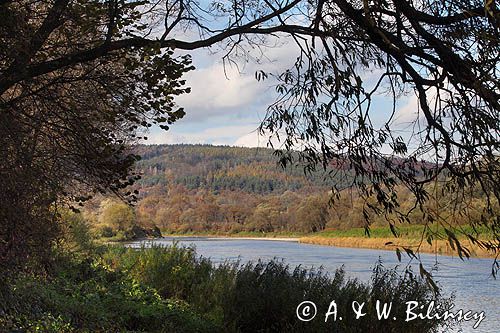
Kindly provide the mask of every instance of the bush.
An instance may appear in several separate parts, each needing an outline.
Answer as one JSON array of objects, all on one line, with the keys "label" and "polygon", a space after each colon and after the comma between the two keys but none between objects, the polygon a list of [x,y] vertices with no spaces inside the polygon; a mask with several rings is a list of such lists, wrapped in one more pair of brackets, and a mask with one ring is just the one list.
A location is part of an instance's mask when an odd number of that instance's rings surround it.
[{"label": "bush", "polygon": [[100,236],[103,237],[107,238],[114,237],[116,234],[112,228],[108,226],[105,226],[100,229]]},{"label": "bush", "polygon": [[[292,269],[282,261],[259,262],[242,265],[228,262],[218,266],[203,258],[197,257],[194,248],[175,245],[171,247],[155,246],[149,249],[143,248],[139,250],[112,247],[102,259],[116,270],[126,272],[142,283],[158,291],[161,296],[183,300],[189,303],[196,311],[225,328],[226,332],[417,332],[434,332],[444,323],[437,321],[418,321],[406,322],[402,319],[398,320],[379,320],[375,311],[375,301],[393,302],[392,314],[399,318],[405,318],[406,301],[417,301],[423,304],[434,300],[445,310],[451,301],[435,294],[425,281],[408,271],[401,276],[396,270],[387,270],[379,262],[375,267],[371,283],[362,283],[354,279],[347,279],[341,267],[331,276],[320,270],[309,270],[298,267]],[[309,322],[301,322],[296,317],[296,306],[305,300],[315,301],[319,312],[317,318]],[[343,320],[324,323],[324,316],[332,299],[336,301],[339,313],[345,314]],[[367,315],[355,321],[350,304],[354,301],[366,302]]]},{"label": "bush", "polygon": [[[53,332],[119,332],[136,331],[159,332],[387,332],[435,332],[444,323],[437,320],[404,321],[405,302],[410,300],[425,303],[435,300],[442,310],[449,307],[450,300],[434,294],[428,285],[409,271],[400,276],[396,270],[387,270],[379,262],[375,267],[371,283],[362,283],[354,279],[347,279],[342,267],[330,276],[320,269],[310,270],[299,267],[291,268],[282,261],[248,263],[228,262],[216,265],[207,259],[197,256],[195,248],[174,245],[170,247],[158,247],[136,249],[114,246],[94,248],[90,257],[59,255],[54,262],[54,268],[45,276],[26,275],[9,278],[0,290],[0,331]],[[319,312],[314,320],[305,323],[296,319],[296,306],[306,300],[314,301]],[[376,300],[393,303],[391,315],[401,319],[378,320],[374,304]],[[324,316],[332,299],[336,301],[341,320],[324,322]],[[355,320],[350,304],[355,301],[365,302],[366,316]]]},{"label": "bush", "polygon": [[[443,308],[449,306],[449,300],[437,299],[426,283],[409,272],[401,276],[394,270],[385,270],[380,263],[375,267],[372,284],[365,284],[353,279],[346,279],[343,269],[338,269],[332,277],[319,270],[308,270],[298,267],[291,269],[281,261],[259,262],[255,264],[246,264],[238,270],[234,284],[224,299],[224,325],[231,332],[394,332],[434,332],[442,323],[438,321],[420,321],[406,322],[400,318],[405,318],[406,301],[413,300],[425,303],[435,300]],[[299,321],[296,316],[296,306],[306,300],[314,301],[319,312],[316,318],[309,322]],[[384,302],[393,302],[390,320],[379,320],[375,311],[375,299]],[[343,320],[323,322],[331,300],[335,300]],[[352,301],[365,302],[366,316],[356,320],[351,307]],[[396,321],[392,320],[392,315],[400,319]]]},{"label": "bush", "polygon": [[55,332],[124,332],[128,331],[169,332],[211,332],[219,330],[214,324],[195,313],[185,301],[164,299],[154,289],[143,285],[121,272],[111,271],[100,265],[87,261],[76,262],[68,261],[65,266],[61,264],[50,279],[30,276],[19,278],[11,285],[10,298],[17,301],[4,310],[5,315],[0,321],[0,331]]},{"label": "bush", "polygon": [[198,257],[194,248],[175,246],[169,247],[154,246],[149,249],[143,248],[139,250],[117,246],[111,247],[102,257],[103,263],[115,270],[124,272],[138,281],[155,289],[163,298],[174,298],[184,300],[196,307],[201,312],[209,311],[212,307],[217,306],[216,298],[219,298],[215,291],[219,288],[215,284],[221,280],[218,275],[224,274],[226,279],[230,279],[235,269],[225,265],[217,268],[206,258]]}]

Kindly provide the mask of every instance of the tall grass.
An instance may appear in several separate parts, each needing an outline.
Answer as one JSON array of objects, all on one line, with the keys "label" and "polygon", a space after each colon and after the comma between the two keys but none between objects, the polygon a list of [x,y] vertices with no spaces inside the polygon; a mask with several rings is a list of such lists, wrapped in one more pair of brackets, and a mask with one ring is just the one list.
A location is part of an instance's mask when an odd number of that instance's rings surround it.
[{"label": "tall grass", "polygon": [[[446,323],[435,320],[404,322],[405,301],[413,300],[423,304],[435,299],[442,309],[449,307],[450,300],[435,294],[425,282],[409,272],[401,276],[394,270],[387,270],[379,262],[375,267],[370,284],[347,278],[342,267],[330,276],[321,270],[309,270],[299,266],[292,268],[282,261],[275,260],[250,263],[228,262],[217,264],[197,255],[195,248],[174,245],[169,247],[155,246],[151,248],[134,249],[117,246],[107,246],[88,253],[89,257],[61,255],[55,262],[53,270],[48,275],[24,275],[13,277],[0,288],[0,331],[43,332],[230,332],[413,332],[433,332]],[[318,315],[314,320],[305,323],[296,318],[296,306],[306,300],[313,301],[317,305]],[[392,313],[399,320],[378,320],[373,303],[377,300],[394,303]],[[341,320],[324,322],[324,316],[332,299],[336,301]],[[352,301],[365,302],[365,317],[355,319],[351,307]]]},{"label": "tall grass", "polygon": [[[181,299],[185,301],[206,318],[211,320],[226,332],[420,332],[435,332],[443,322],[435,320],[404,322],[406,301],[418,301],[422,304],[435,300],[445,309],[449,304],[450,300],[434,294],[430,287],[420,278],[408,271],[402,277],[394,270],[387,270],[379,263],[375,266],[371,283],[363,283],[357,280],[347,278],[343,269],[339,268],[334,274],[330,275],[321,270],[310,270],[299,267],[292,268],[282,261],[257,262],[244,264],[227,262],[220,265],[215,265],[205,258],[199,258],[193,248],[175,245],[170,247],[155,246],[138,250],[115,247],[111,248],[102,258],[104,264],[117,271],[123,271],[141,283],[154,289],[163,297]],[[295,309],[304,300],[315,301],[319,312],[317,318],[309,322],[303,322],[297,319]],[[375,303],[377,299],[383,302],[393,302],[392,314],[400,320],[378,320],[375,310]],[[336,301],[339,313],[343,314],[343,320],[324,322],[324,316],[332,299]],[[366,316],[356,320],[351,307],[353,301],[366,302]]]},{"label": "tall grass", "polygon": [[9,282],[10,289],[8,295],[4,294],[0,301],[0,332],[156,332],[183,332],[188,333],[217,331],[218,327],[195,312],[189,304],[179,299],[164,299],[152,288],[140,283],[122,272],[110,270],[96,262],[85,260],[77,262],[71,261],[60,263],[51,276],[21,276]]},{"label": "tall grass", "polygon": [[[351,228],[344,230],[327,230],[312,234],[309,236],[316,237],[314,236],[329,237],[367,237],[364,228]],[[466,239],[468,234],[474,235],[478,235],[483,239],[490,239],[492,235],[491,231],[484,227],[478,226],[474,228],[468,225],[457,226],[456,236],[461,239]],[[398,235],[403,239],[421,239],[425,226],[423,225],[401,225],[397,226]],[[392,238],[394,236],[389,227],[374,226],[370,228],[370,238]],[[433,232],[435,232],[438,238],[446,239],[447,237],[446,233],[443,227],[439,225],[431,225],[430,227]]]}]

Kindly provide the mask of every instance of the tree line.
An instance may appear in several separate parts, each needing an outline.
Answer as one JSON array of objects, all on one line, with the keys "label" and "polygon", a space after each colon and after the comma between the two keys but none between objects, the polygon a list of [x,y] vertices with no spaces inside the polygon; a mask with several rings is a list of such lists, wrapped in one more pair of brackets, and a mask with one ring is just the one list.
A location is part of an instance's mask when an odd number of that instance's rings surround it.
[{"label": "tree line", "polygon": [[[312,233],[327,229],[344,230],[352,228],[365,227],[368,223],[383,227],[389,219],[396,226],[409,223],[419,225],[427,224],[422,210],[412,209],[416,204],[410,193],[401,186],[402,203],[399,210],[412,212],[403,218],[397,214],[377,214],[375,209],[381,209],[374,195],[367,200],[358,193],[356,187],[346,187],[336,198],[328,181],[322,182],[321,173],[306,173],[298,166],[293,169],[281,169],[270,149],[241,148],[203,145],[141,145],[136,148],[144,157],[137,165],[137,172],[141,174],[141,180],[134,185],[140,199],[134,207],[112,198],[99,197],[87,204],[83,214],[97,233],[110,236],[138,225],[149,228],[156,226],[166,232],[183,233],[293,232],[302,233]],[[478,191],[468,205],[475,207],[475,214],[464,215],[460,211],[466,208],[457,204],[452,197],[437,188],[427,189],[434,195],[427,203],[429,209],[438,209],[450,227],[478,223],[484,216],[480,215],[487,203],[485,194]],[[242,179],[252,180],[252,183],[237,183]],[[279,180],[285,186],[277,186]],[[260,187],[275,184],[271,187]]]}]

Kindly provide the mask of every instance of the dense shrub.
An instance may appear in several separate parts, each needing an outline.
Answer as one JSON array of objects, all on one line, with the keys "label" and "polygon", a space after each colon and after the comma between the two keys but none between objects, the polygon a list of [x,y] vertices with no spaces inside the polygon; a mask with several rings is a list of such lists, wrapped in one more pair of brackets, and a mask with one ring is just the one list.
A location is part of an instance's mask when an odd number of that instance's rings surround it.
[{"label": "dense shrub", "polygon": [[116,234],[112,228],[108,226],[105,226],[100,229],[100,236],[105,238],[109,238],[115,236]]},{"label": "dense shrub", "polygon": [[194,312],[185,301],[174,299],[164,299],[153,289],[143,285],[121,272],[111,271],[87,260],[77,263],[71,262],[59,267],[54,276],[47,278],[27,276],[17,279],[11,285],[9,306],[1,311],[5,314],[0,320],[0,331],[55,332],[124,332],[128,331],[167,332],[214,332],[218,328]]},{"label": "dense shrub", "polygon": [[[195,310],[224,327],[226,332],[416,332],[434,332],[443,323],[436,320],[423,320],[404,322],[406,301],[417,301],[424,305],[434,299],[443,309],[450,305],[450,300],[435,294],[425,281],[408,271],[401,276],[395,269],[391,270],[385,269],[380,262],[375,267],[371,283],[362,283],[354,279],[347,279],[341,267],[331,276],[320,270],[309,270],[299,267],[292,269],[282,261],[277,261],[250,263],[243,265],[227,262],[220,265],[215,265],[205,258],[197,257],[194,248],[174,246],[165,248],[157,246],[137,250],[114,247],[103,256],[104,263],[116,270],[125,272],[142,283],[156,290],[161,296],[184,300],[190,304]],[[315,301],[318,309],[318,315],[312,322],[301,322],[296,317],[296,306],[305,300]],[[390,320],[379,320],[375,311],[375,300],[393,303]],[[336,301],[339,314],[343,315],[343,320],[324,322],[324,316],[332,299]],[[366,316],[356,320],[350,306],[353,301],[365,302]],[[397,316],[398,320],[394,321],[391,316]]]},{"label": "dense shrub", "polygon": [[[76,237],[54,250],[53,267],[42,274],[12,276],[0,286],[0,331],[45,332],[213,332],[369,332],[435,332],[443,323],[436,320],[404,321],[405,302],[411,300],[424,304],[435,299],[442,309],[449,307],[450,301],[434,294],[425,282],[408,271],[402,276],[395,270],[387,270],[379,262],[375,267],[371,283],[363,283],[346,277],[342,267],[331,276],[320,270],[310,270],[299,267],[291,268],[282,261],[248,263],[230,262],[215,264],[208,259],[198,256],[194,248],[177,246],[144,248],[138,249],[114,246],[77,245],[87,237]],[[319,312],[314,320],[307,322],[299,321],[296,316],[296,306],[306,300],[314,301]],[[376,300],[393,303],[390,320],[378,320],[374,304]],[[323,322],[331,300],[336,301],[342,320]],[[366,302],[364,317],[356,320],[350,306],[353,301]],[[391,320],[394,315],[400,320]],[[67,249],[79,249],[72,252]]]},{"label": "dense shrub", "polygon": [[115,270],[124,272],[138,281],[155,289],[163,298],[173,298],[185,300],[200,312],[220,321],[222,299],[226,297],[228,290],[233,284],[234,277],[237,270],[237,263],[233,264],[228,263],[215,267],[209,259],[197,256],[194,248],[174,246],[166,248],[157,246],[151,248],[138,250],[121,247],[110,247],[107,252],[103,254],[102,259],[105,265]]},{"label": "dense shrub", "polygon": [[[396,270],[386,270],[379,264],[375,267],[372,284],[365,284],[353,279],[346,279],[343,269],[339,269],[331,277],[321,271],[312,271],[298,267],[291,269],[282,262],[272,261],[265,263],[247,264],[238,270],[234,285],[224,303],[225,324],[233,331],[250,332],[420,332],[436,331],[440,324],[438,321],[420,321],[404,322],[406,302],[413,299],[425,305],[436,297],[425,283],[409,272],[401,277]],[[296,317],[296,306],[306,299],[316,303],[318,311],[316,318],[309,322],[299,321]],[[393,303],[390,320],[379,320],[375,311],[375,300]],[[336,301],[338,313],[344,319],[335,321],[331,317],[325,325],[325,315],[332,300]],[[356,319],[351,307],[352,301],[365,302],[366,316]],[[437,303],[444,307],[449,306],[449,300],[438,299]],[[391,320],[394,315],[399,321]]]}]

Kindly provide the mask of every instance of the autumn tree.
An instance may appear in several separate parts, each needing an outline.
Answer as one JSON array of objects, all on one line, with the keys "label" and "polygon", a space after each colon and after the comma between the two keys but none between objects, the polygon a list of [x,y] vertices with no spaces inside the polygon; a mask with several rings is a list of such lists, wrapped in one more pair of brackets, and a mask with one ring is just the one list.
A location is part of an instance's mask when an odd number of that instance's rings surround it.
[{"label": "autumn tree", "polygon": [[300,231],[307,232],[317,232],[325,229],[326,224],[328,220],[328,196],[326,195],[317,194],[317,195],[305,197],[300,203],[296,213],[296,219],[300,227]]},{"label": "autumn tree", "polygon": [[[63,57],[80,52],[99,40],[106,40],[105,21],[108,14],[108,5],[98,2],[43,1],[35,2],[1,2],[0,25],[0,40],[3,46],[0,52],[0,75],[2,83],[0,99],[0,188],[2,188],[0,218],[1,237],[0,242],[0,257],[3,262],[14,264],[36,255],[42,258],[50,248],[49,243],[58,237],[60,217],[57,206],[66,203],[79,203],[89,198],[89,193],[110,191],[133,200],[133,193],[118,192],[138,178],[130,170],[137,158],[127,147],[136,140],[136,128],[153,123],[169,123],[182,116],[183,111],[174,107],[172,97],[186,91],[179,80],[183,73],[191,68],[188,57],[173,58],[171,51],[161,52],[154,46],[106,55],[88,62],[77,62],[71,66],[57,66],[43,73],[25,75],[30,67],[42,63],[49,67]],[[132,7],[123,10],[124,19],[117,24],[131,23]]]},{"label": "autumn tree", "polygon": [[101,202],[100,212],[99,217],[99,223],[101,227],[108,227],[120,231],[126,231],[131,229],[136,223],[136,216],[134,210],[130,206],[123,202],[110,199],[106,199]]}]

